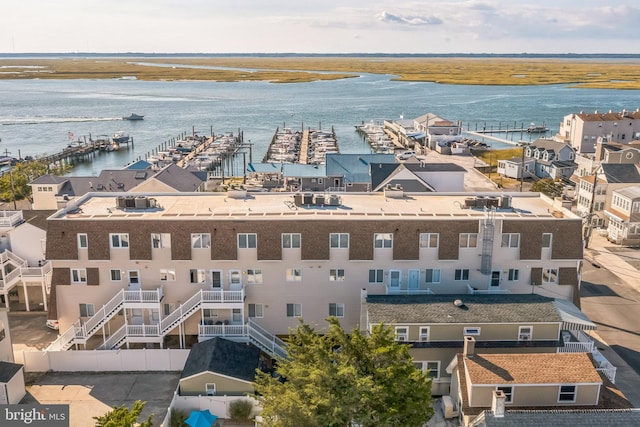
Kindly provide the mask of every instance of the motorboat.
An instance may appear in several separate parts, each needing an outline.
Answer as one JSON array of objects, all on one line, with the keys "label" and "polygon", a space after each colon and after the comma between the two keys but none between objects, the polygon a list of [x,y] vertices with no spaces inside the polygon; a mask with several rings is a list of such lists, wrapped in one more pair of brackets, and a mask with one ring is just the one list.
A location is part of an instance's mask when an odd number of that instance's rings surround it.
[{"label": "motorboat", "polygon": [[140,115],[135,113],[131,113],[129,116],[125,116],[121,119],[126,120],[136,121],[145,119],[144,118],[144,115]]}]

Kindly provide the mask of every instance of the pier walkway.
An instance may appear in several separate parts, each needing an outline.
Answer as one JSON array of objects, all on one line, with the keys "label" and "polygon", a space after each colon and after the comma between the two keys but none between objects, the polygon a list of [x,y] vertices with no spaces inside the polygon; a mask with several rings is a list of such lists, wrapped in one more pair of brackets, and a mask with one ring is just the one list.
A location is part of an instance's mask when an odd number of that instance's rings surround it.
[{"label": "pier walkway", "polygon": [[308,157],[309,135],[309,130],[304,130],[303,133],[300,146],[299,161],[300,164],[307,164]]}]

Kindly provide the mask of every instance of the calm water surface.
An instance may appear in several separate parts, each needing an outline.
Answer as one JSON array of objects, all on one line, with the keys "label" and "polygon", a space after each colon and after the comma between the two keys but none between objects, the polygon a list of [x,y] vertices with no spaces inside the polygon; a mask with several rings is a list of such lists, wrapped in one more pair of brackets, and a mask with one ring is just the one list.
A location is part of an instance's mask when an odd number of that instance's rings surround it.
[{"label": "calm water surface", "polygon": [[[13,157],[49,154],[59,151],[67,145],[69,131],[77,138],[83,136],[112,135],[117,131],[125,131],[134,138],[134,149],[99,155],[94,162],[79,164],[71,173],[77,175],[97,174],[103,168],[119,168],[139,157],[146,158],[147,153],[163,142],[184,132],[206,134],[244,131],[244,140],[254,143],[253,161],[261,161],[277,126],[335,129],[341,151],[353,153],[368,152],[368,146],[354,130],[354,125],[380,118],[414,118],[430,111],[448,119],[461,121],[472,130],[478,125],[527,126],[531,123],[545,124],[555,133],[564,115],[579,111],[636,109],[640,107],[640,91],[623,91],[568,88],[564,86],[467,86],[412,82],[392,82],[388,76],[366,74],[356,78],[334,81],[288,84],[274,84],[266,82],[249,82],[227,83],[191,81],[177,82],[152,82],[128,80],[0,80],[0,153],[9,152]],[[145,120],[138,122],[124,121],[120,118],[133,112],[145,115]],[[505,145],[493,142],[495,149]]]}]

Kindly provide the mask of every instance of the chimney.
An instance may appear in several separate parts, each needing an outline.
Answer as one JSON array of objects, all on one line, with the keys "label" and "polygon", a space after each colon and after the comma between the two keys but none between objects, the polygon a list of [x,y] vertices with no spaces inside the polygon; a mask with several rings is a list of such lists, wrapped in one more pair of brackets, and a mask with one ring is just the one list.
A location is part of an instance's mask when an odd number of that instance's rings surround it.
[{"label": "chimney", "polygon": [[495,418],[500,418],[504,417],[505,406],[506,396],[502,390],[494,390],[492,396],[492,402],[491,409]]},{"label": "chimney", "polygon": [[472,336],[464,336],[464,340],[463,355],[466,357],[471,358],[474,356],[475,352],[475,338]]}]

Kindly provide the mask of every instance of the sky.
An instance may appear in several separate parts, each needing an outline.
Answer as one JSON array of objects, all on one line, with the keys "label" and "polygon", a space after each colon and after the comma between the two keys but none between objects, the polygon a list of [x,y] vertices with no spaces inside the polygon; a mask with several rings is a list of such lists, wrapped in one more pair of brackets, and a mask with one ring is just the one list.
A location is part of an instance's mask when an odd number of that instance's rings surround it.
[{"label": "sky", "polygon": [[125,0],[0,0],[0,52],[13,53],[97,52],[196,53],[546,53],[640,53],[640,32],[636,29],[640,20],[640,1],[636,0],[421,0]]}]

